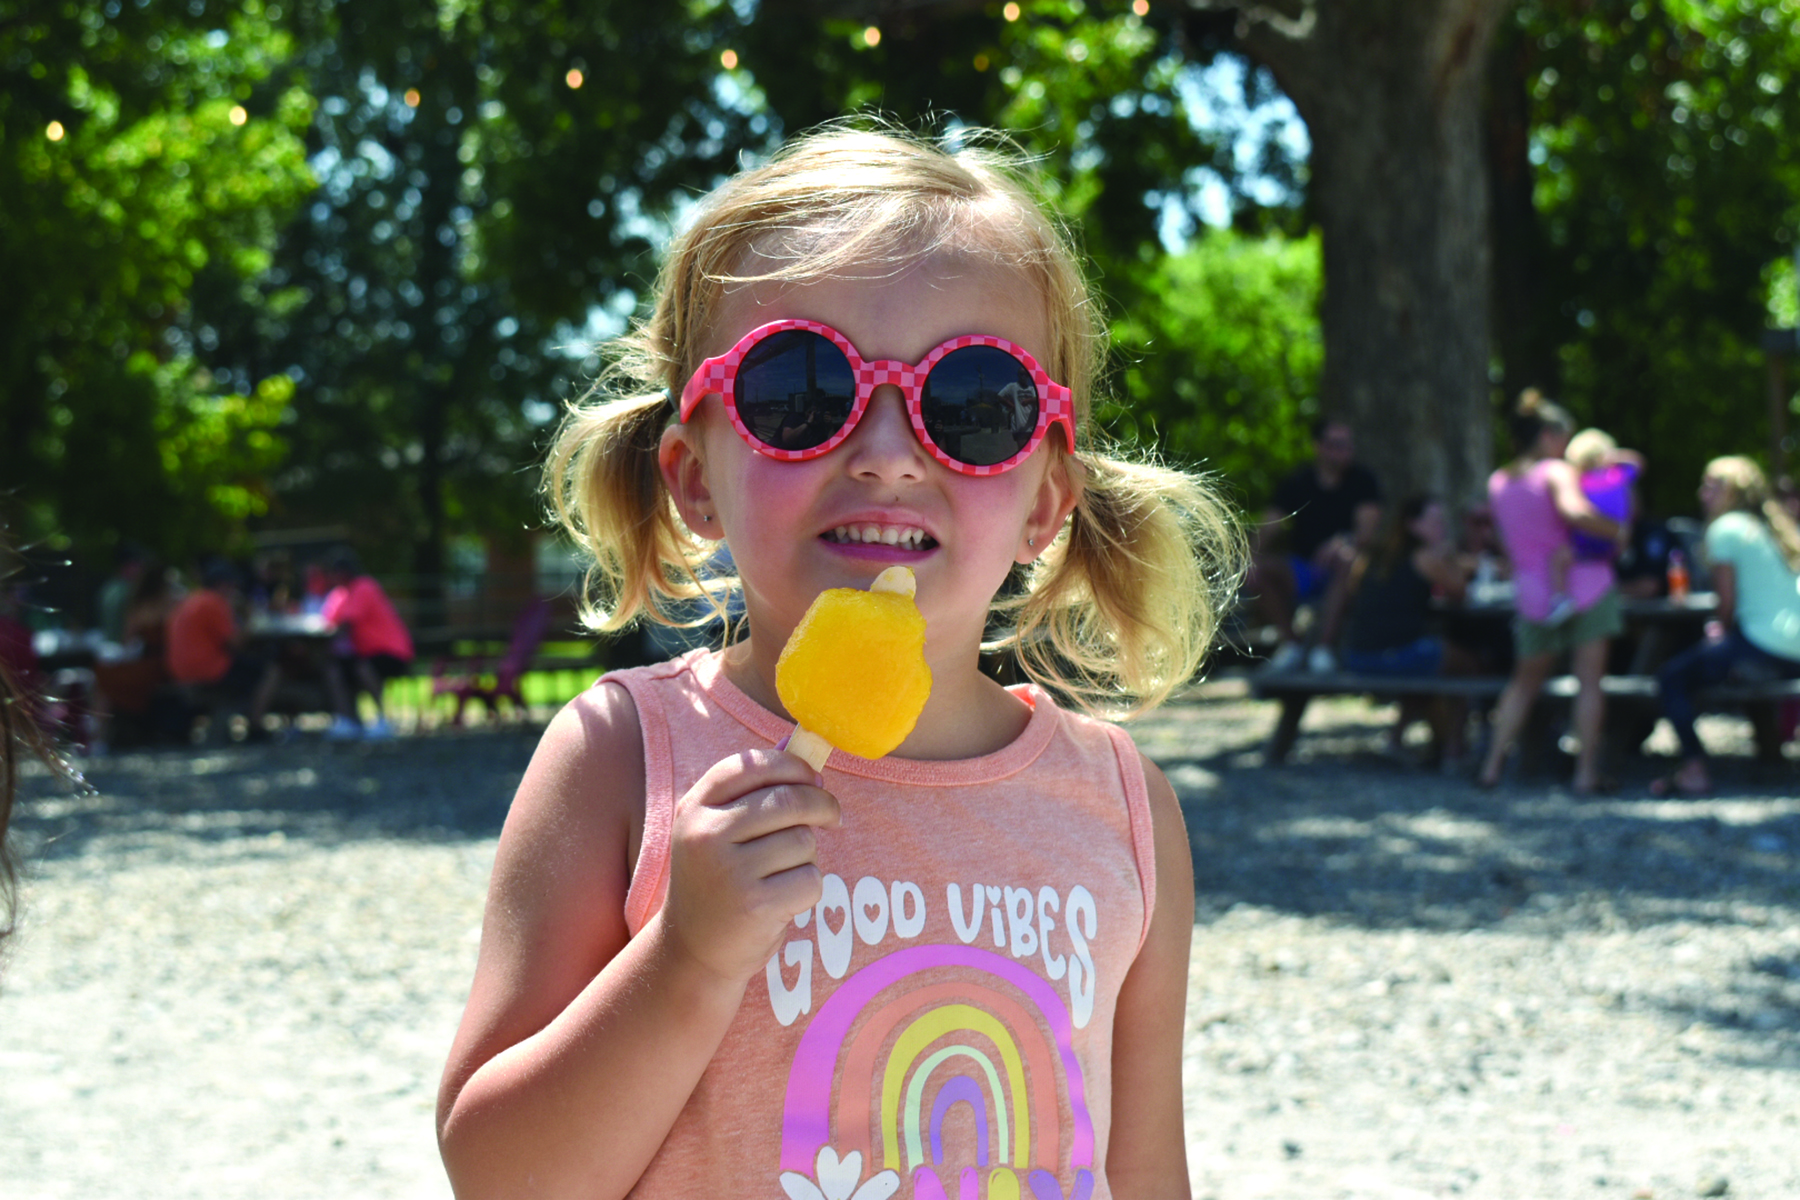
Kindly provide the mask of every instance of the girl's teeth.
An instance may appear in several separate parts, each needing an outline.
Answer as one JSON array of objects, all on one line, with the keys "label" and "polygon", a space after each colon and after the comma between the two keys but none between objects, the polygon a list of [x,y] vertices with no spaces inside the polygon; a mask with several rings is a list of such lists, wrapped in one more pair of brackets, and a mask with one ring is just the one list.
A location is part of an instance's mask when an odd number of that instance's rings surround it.
[{"label": "girl's teeth", "polygon": [[876,525],[838,527],[831,532],[834,540],[847,543],[882,544],[913,549],[920,548],[926,538],[922,530],[897,527],[884,528]]}]

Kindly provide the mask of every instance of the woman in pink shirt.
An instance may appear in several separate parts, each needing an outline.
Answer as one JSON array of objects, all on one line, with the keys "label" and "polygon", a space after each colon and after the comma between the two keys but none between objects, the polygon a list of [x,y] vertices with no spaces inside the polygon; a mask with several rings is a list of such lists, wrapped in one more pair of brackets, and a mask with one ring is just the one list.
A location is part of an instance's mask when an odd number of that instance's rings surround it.
[{"label": "woman in pink shirt", "polygon": [[1610,639],[1622,629],[1621,611],[1610,560],[1577,558],[1568,568],[1566,586],[1575,611],[1561,620],[1552,620],[1557,560],[1569,543],[1570,529],[1617,540],[1625,527],[1598,512],[1582,492],[1577,471],[1562,458],[1575,426],[1568,413],[1530,388],[1522,396],[1510,426],[1518,456],[1490,476],[1489,495],[1493,514],[1514,567],[1517,609],[1514,672],[1496,706],[1490,746],[1479,777],[1481,786],[1493,787],[1541,689],[1562,654],[1567,653],[1580,686],[1573,716],[1581,745],[1574,778],[1576,793],[1589,794],[1598,788],[1604,702],[1600,687]]},{"label": "woman in pink shirt", "polygon": [[[360,573],[355,556],[346,551],[333,559],[327,571],[332,588],[325,599],[320,616],[348,641],[348,655],[339,648],[336,670],[327,673],[337,714],[328,735],[339,741],[361,737],[383,738],[392,735],[381,703],[385,681],[407,673],[414,655],[413,640],[389,598],[375,579]],[[377,716],[375,723],[365,728],[357,715],[356,701],[359,691],[367,691],[374,699]]]}]

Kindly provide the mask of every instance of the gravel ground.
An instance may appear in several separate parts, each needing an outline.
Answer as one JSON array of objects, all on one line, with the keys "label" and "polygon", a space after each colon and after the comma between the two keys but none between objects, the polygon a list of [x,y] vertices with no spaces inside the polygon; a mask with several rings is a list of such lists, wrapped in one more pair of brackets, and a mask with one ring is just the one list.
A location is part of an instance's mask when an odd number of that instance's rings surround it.
[{"label": "gravel ground", "polygon": [[[1702,727],[1710,742],[1730,748],[1716,798],[1670,802],[1641,798],[1652,764],[1625,764],[1638,792],[1584,802],[1550,780],[1525,780],[1487,793],[1379,754],[1386,711],[1353,701],[1315,704],[1289,766],[1264,769],[1259,754],[1274,708],[1217,684],[1133,730],[1181,791],[1196,859],[1198,904],[1185,1071],[1193,1195],[1221,1200],[1260,1198],[1800,1196],[1800,772],[1750,762],[1743,726],[1722,718]],[[92,794],[28,778],[19,826],[29,862],[22,929],[0,975],[0,1195],[10,1200],[447,1198],[430,1126],[435,1083],[472,969],[483,889],[507,801],[533,746],[533,732],[491,728],[348,747],[317,744],[119,756],[91,768]]]}]

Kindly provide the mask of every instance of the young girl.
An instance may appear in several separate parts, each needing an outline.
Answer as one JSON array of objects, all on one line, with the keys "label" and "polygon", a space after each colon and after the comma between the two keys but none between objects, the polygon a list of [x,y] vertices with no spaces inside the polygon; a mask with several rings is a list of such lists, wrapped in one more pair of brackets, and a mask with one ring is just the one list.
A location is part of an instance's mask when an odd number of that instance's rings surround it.
[{"label": "young girl", "polygon": [[[515,799],[497,854],[475,982],[439,1096],[440,1145],[458,1195],[855,1198],[1187,1196],[1180,1056],[1192,911],[1191,859],[1173,790],[1117,728],[1061,710],[1038,684],[1006,690],[980,671],[979,654],[998,594],[1020,657],[1037,679],[1061,667],[1072,694],[1157,702],[1194,671],[1241,570],[1237,527],[1205,488],[1186,475],[1100,456],[1087,443],[1099,316],[1066,244],[1002,154],[982,148],[942,149],[901,136],[835,129],[805,137],[717,190],[673,248],[649,316],[599,398],[574,410],[551,457],[546,484],[568,524],[594,553],[611,601],[601,627],[659,615],[708,592],[697,568],[728,541],[749,633],[726,649],[608,676],[554,719]],[[773,667],[790,631],[822,588],[862,587],[895,562],[914,569],[934,686],[918,724],[893,756],[872,762],[835,751],[821,776],[789,753]]]},{"label": "young girl", "polygon": [[[1632,514],[1632,490],[1646,463],[1637,451],[1619,448],[1611,436],[1594,427],[1572,435],[1564,456],[1577,473],[1581,491],[1595,511],[1621,525],[1629,524]],[[1568,591],[1569,568],[1576,560],[1617,562],[1622,548],[1617,540],[1598,537],[1573,528],[1569,532],[1569,545],[1553,560],[1553,599],[1549,622],[1556,625],[1574,615],[1577,609]]]}]

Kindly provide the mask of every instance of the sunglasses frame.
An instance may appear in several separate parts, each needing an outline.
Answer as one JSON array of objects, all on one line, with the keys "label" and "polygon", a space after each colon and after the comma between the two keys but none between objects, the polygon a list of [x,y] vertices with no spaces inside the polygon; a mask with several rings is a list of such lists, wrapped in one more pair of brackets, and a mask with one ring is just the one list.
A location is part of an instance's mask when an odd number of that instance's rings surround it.
[{"label": "sunglasses frame", "polygon": [[[845,335],[823,323],[799,318],[768,323],[749,332],[724,354],[706,359],[690,378],[680,397],[679,418],[684,424],[706,395],[719,395],[737,434],[759,454],[784,462],[806,461],[829,453],[849,437],[866,413],[875,388],[892,383],[904,395],[909,422],[920,443],[939,463],[962,474],[979,477],[1004,473],[1023,463],[1043,441],[1052,425],[1060,425],[1067,450],[1075,447],[1074,406],[1070,389],[1053,381],[1029,351],[1006,339],[985,335],[962,335],[938,344],[917,365],[894,360],[865,360]],[[774,334],[801,329],[826,338],[844,354],[855,374],[856,390],[853,407],[842,427],[820,445],[800,450],[783,450],[762,442],[752,432],[738,411],[734,385],[740,363],[757,344]],[[1024,447],[1010,458],[992,465],[969,464],[951,457],[932,440],[923,423],[922,388],[932,368],[950,353],[971,346],[984,346],[1004,350],[1028,370],[1038,394],[1037,424]]]}]

